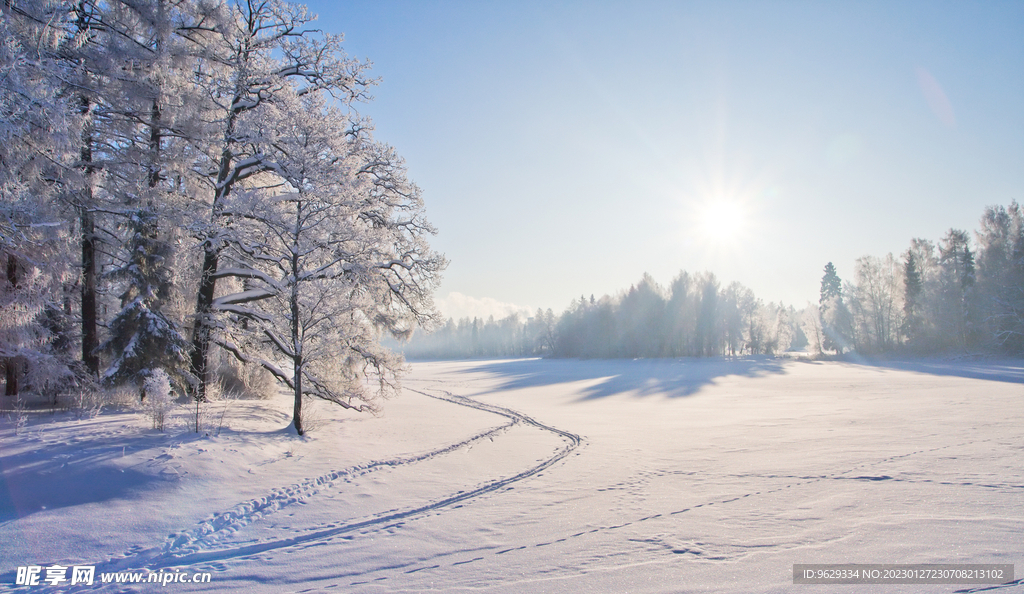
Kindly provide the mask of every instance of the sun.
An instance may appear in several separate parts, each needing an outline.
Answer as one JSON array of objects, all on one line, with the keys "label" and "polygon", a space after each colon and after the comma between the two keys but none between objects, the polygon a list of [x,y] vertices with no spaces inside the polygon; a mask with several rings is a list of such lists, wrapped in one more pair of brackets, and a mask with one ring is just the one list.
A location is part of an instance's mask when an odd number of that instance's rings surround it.
[{"label": "sun", "polygon": [[698,229],[707,241],[718,244],[731,244],[740,239],[747,222],[746,208],[738,201],[729,199],[719,199],[708,202],[701,207],[698,214]]}]

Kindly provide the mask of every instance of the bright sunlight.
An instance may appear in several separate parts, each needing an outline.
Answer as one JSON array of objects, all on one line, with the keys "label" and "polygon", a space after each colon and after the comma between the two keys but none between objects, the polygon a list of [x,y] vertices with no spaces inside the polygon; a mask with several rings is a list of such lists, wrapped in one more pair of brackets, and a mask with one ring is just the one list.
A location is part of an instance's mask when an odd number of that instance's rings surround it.
[{"label": "bright sunlight", "polygon": [[735,200],[716,200],[703,206],[699,214],[699,224],[701,233],[710,241],[720,244],[732,243],[739,239],[746,223],[746,212],[742,204]]}]

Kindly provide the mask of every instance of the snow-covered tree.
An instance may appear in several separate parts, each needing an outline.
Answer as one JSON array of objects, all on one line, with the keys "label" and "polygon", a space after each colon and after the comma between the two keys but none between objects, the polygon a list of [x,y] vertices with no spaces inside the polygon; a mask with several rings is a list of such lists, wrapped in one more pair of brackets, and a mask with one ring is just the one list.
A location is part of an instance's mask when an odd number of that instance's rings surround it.
[{"label": "snow-covered tree", "polygon": [[796,340],[798,324],[795,318],[796,314],[795,310],[791,307],[785,306],[781,301],[777,306],[772,302],[769,308],[770,314],[770,318],[774,320],[773,335],[771,339],[772,344],[767,352],[770,354],[782,353],[790,349]]},{"label": "snow-covered tree", "polygon": [[681,271],[673,280],[669,287],[670,297],[667,304],[666,311],[669,353],[674,356],[688,356],[693,354],[692,350],[693,336],[697,315],[696,311],[698,300],[694,293],[695,278],[686,271]]},{"label": "snow-covered tree", "polygon": [[900,330],[903,324],[902,317],[902,286],[901,270],[891,252],[884,259],[866,255],[857,260],[855,270],[855,281],[851,298],[856,327],[856,341],[863,350],[887,351],[892,350],[900,341]]},{"label": "snow-covered tree", "polygon": [[721,331],[722,325],[719,304],[719,282],[713,273],[706,272],[698,276],[697,287],[699,302],[694,333],[694,354],[699,357],[716,356],[721,353],[722,335]]},{"label": "snow-covered tree", "polygon": [[112,354],[112,361],[102,378],[107,384],[142,383],[158,369],[170,377],[180,393],[191,384],[188,374],[188,342],[182,335],[177,324],[163,312],[163,306],[170,297],[172,286],[171,274],[167,263],[170,257],[168,245],[157,238],[157,216],[143,208],[135,213],[131,221],[132,234],[128,246],[128,258],[124,265],[110,274],[122,281],[126,287],[121,296],[122,309],[110,322],[110,338],[100,349]]},{"label": "snow-covered tree", "polygon": [[[301,409],[304,397],[314,397],[361,411],[375,411],[378,399],[395,393],[402,360],[378,343],[382,332],[397,338],[408,336],[414,327],[436,322],[431,297],[445,263],[424,241],[434,230],[424,219],[419,189],[405,178],[404,165],[392,149],[373,141],[365,124],[328,105],[320,93],[290,94],[282,90],[270,115],[277,124],[273,134],[275,172],[251,177],[248,189],[236,188],[234,200],[223,212],[248,231],[248,241],[239,241],[221,253],[221,261],[231,261],[216,276],[246,279],[245,291],[219,297],[211,304],[217,310],[239,316],[252,324],[268,351],[258,362],[288,386],[294,397],[293,423],[299,435],[303,433]],[[245,349],[224,337],[223,345],[248,360]]]},{"label": "snow-covered tree", "polygon": [[809,303],[802,313],[800,321],[802,330],[808,341],[808,347],[813,354],[820,354],[824,353],[824,349],[825,335],[823,329],[821,320],[820,307],[816,307]]},{"label": "snow-covered tree", "polygon": [[825,267],[820,289],[819,304],[824,303],[830,299],[842,296],[842,282],[832,262],[828,262]]},{"label": "snow-covered tree", "polygon": [[65,39],[59,32],[64,21],[60,12],[45,13],[46,4],[37,2],[0,4],[0,272],[0,366],[4,367],[5,393],[15,397],[24,386],[43,391],[70,379],[69,360],[62,348],[68,339],[62,286],[70,279],[70,231],[54,208],[62,189],[60,184],[73,150],[68,131],[73,125],[68,104],[62,99],[61,88],[53,73],[59,66],[58,51]]},{"label": "snow-covered tree", "polygon": [[312,18],[304,7],[275,0],[244,0],[229,6],[214,35],[200,36],[207,51],[195,73],[211,105],[209,141],[203,146],[210,164],[207,177],[209,193],[207,219],[194,229],[202,244],[203,253],[196,302],[191,365],[197,380],[196,399],[204,399],[209,376],[208,363],[210,342],[218,325],[214,301],[217,296],[217,280],[224,276],[219,270],[221,253],[240,240],[230,216],[232,192],[251,176],[278,169],[269,135],[280,126],[268,113],[284,91],[291,94],[327,93],[343,104],[363,98],[371,81],[364,77],[365,64],[347,57],[341,48],[341,36],[325,35],[307,27]]},{"label": "snow-covered tree", "polygon": [[[630,288],[620,301],[618,314],[621,345],[623,355],[631,358],[664,356],[664,317],[665,299],[662,289],[650,275],[645,273],[639,282]],[[589,307],[586,301],[581,298],[581,303]]]},{"label": "snow-covered tree", "polygon": [[57,336],[47,322],[47,312],[62,305],[53,299],[60,294],[60,287],[72,274],[67,258],[68,236],[58,221],[48,217],[45,207],[36,203],[31,195],[12,200],[6,187],[0,207],[0,258],[3,274],[0,278],[0,364],[4,369],[6,396],[17,396],[23,388],[31,388],[38,392],[54,393],[71,378],[70,360],[52,344]]},{"label": "snow-covered tree", "polygon": [[939,307],[936,313],[938,323],[947,336],[952,338],[952,345],[962,349],[970,348],[975,345],[978,322],[975,264],[969,236],[966,231],[950,229],[942,239],[938,245],[940,278],[939,292]]},{"label": "snow-covered tree", "polygon": [[980,228],[976,234],[978,249],[978,287],[980,294],[980,304],[989,338],[998,348],[1013,353],[1024,353],[1024,211],[1015,200],[1008,207],[998,206],[987,207],[981,219]]},{"label": "snow-covered tree", "polygon": [[138,383],[158,369],[165,370],[179,392],[190,386],[188,343],[181,333],[180,312],[171,312],[170,304],[180,299],[180,283],[175,287],[176,247],[181,241],[180,223],[188,220],[189,196],[197,190],[192,170],[209,165],[196,155],[193,146],[202,141],[201,103],[194,77],[196,62],[194,37],[217,12],[215,8],[202,6],[190,1],[150,0],[106,3],[94,18],[110,63],[102,95],[102,127],[94,127],[94,133],[105,139],[102,165],[107,174],[101,189],[108,201],[107,215],[119,220],[109,252],[111,271],[102,277],[107,293],[120,296],[120,308],[107,325],[108,339],[98,350],[111,355],[103,379],[107,384]]},{"label": "snow-covered tree", "polygon": [[[175,2],[156,0],[93,2],[51,2],[46,1],[4,2],[3,11],[22,37],[31,37],[34,58],[31,62],[38,78],[52,86],[63,103],[63,140],[60,152],[42,142],[32,148],[53,166],[48,179],[65,209],[64,218],[78,236],[80,274],[76,280],[82,366],[89,375],[98,375],[101,365],[98,348],[104,323],[100,315],[110,295],[101,272],[116,258],[126,239],[117,232],[118,225],[147,197],[148,189],[155,189],[161,170],[171,170],[161,152],[160,95],[161,80],[176,71],[167,59],[175,36],[174,18],[194,13],[195,4],[187,0]],[[168,93],[188,105],[189,94],[178,88]],[[177,71],[191,70],[179,63]],[[34,94],[32,100],[38,101],[42,94]]]},{"label": "snow-covered tree", "polygon": [[904,282],[903,325],[902,332],[908,341],[912,341],[919,336],[920,328],[920,320],[924,282],[916,257],[912,251],[907,251],[904,256],[903,276]]},{"label": "snow-covered tree", "polygon": [[751,290],[734,281],[723,292],[722,299],[723,319],[725,334],[726,351],[731,357],[742,352],[745,346],[750,349],[751,339],[752,322],[756,309],[760,304]]}]

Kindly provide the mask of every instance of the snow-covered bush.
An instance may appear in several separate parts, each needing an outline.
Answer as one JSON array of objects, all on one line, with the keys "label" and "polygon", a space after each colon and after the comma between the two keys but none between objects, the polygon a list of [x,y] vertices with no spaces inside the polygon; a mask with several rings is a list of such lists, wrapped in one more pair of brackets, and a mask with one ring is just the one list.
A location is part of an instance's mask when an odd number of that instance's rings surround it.
[{"label": "snow-covered bush", "polygon": [[153,428],[163,432],[167,413],[171,405],[172,391],[170,379],[167,373],[162,369],[151,370],[143,382],[143,401],[147,412],[153,423]]}]

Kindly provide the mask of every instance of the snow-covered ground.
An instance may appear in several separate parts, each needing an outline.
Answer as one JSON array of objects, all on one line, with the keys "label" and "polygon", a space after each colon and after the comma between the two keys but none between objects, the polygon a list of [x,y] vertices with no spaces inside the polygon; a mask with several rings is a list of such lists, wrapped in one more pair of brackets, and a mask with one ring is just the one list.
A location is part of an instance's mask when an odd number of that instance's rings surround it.
[{"label": "snow-covered ground", "polygon": [[[321,405],[318,414],[331,421],[302,439],[288,433],[288,400],[216,404],[211,435],[153,431],[142,413],[116,413],[81,421],[66,413],[37,413],[17,436],[10,421],[0,421],[0,590],[13,588],[17,566],[96,565],[97,572],[125,570],[212,572],[212,584],[168,584],[167,591],[324,592],[825,592],[836,587],[792,584],[794,563],[1015,563],[1018,579],[995,592],[1024,592],[1024,369],[1024,361],[935,361],[869,364],[755,358],[738,360],[574,361],[533,360],[414,363],[401,396],[386,403],[382,417],[358,416]],[[841,586],[842,591],[963,592],[994,587],[957,585]],[[156,591],[162,586],[107,586],[100,591]]]}]

